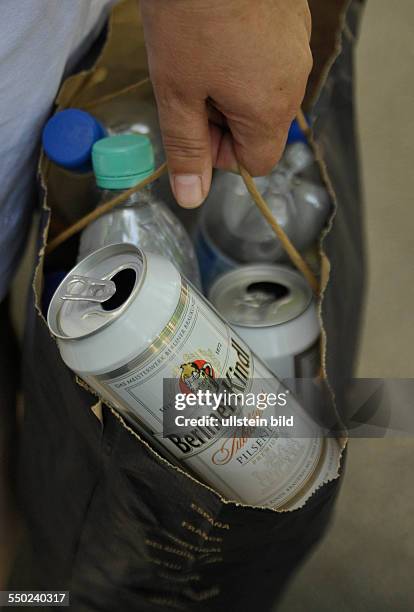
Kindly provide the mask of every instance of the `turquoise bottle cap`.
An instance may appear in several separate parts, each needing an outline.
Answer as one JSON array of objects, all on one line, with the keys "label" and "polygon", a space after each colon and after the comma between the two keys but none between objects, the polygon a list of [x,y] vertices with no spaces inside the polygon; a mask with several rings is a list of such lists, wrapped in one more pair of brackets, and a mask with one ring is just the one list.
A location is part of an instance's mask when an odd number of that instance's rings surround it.
[{"label": "turquoise bottle cap", "polygon": [[154,170],[154,156],[152,144],[148,137],[136,134],[127,134],[108,137],[96,142],[92,150],[92,162],[97,184],[100,188],[117,190],[130,188],[151,174]]}]

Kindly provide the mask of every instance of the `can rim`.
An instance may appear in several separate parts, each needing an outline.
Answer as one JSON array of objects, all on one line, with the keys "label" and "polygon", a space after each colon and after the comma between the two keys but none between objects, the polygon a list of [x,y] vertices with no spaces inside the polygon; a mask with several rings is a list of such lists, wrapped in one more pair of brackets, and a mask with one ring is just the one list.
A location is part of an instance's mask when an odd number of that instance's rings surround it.
[{"label": "can rim", "polygon": [[[231,325],[247,328],[266,328],[275,327],[297,319],[305,313],[311,304],[313,299],[312,291],[302,275],[288,266],[268,263],[251,264],[240,266],[236,269],[224,273],[213,284],[209,292],[209,299],[214,306]],[[228,289],[237,284],[237,280],[241,279],[247,273],[265,276],[265,279],[256,277],[251,279],[251,282],[260,282],[264,280],[272,281],[272,274],[273,276],[278,272],[293,279],[297,282],[299,281],[305,297],[303,306],[297,314],[280,321],[260,321],[242,322],[235,320],[234,316],[227,312],[223,312],[218,305],[218,296],[223,293],[223,289]]]},{"label": "can rim", "polygon": [[[50,331],[56,338],[68,341],[73,340],[77,340],[89,337],[106,328],[118,319],[130,306],[134,299],[141,289],[147,274],[147,260],[144,252],[139,248],[132,244],[126,243],[116,243],[118,244],[107,245],[95,251],[84,258],[74,266],[61,282],[57,288],[53,296],[48,309],[47,318],[47,323]],[[101,254],[108,251],[108,258],[112,251],[116,255],[129,252],[138,256],[142,264],[142,268],[140,274],[136,273],[136,279],[134,287],[126,301],[120,307],[115,310],[105,323],[95,330],[75,335],[70,335],[63,333],[59,321],[59,315],[64,302],[60,300],[60,296],[63,292],[69,278],[74,275],[79,274],[79,271],[84,271],[85,265],[89,264],[89,269],[92,267],[94,262],[102,261]],[[109,280],[120,271],[132,266],[126,264],[118,266],[109,273],[102,277],[103,280]]]}]

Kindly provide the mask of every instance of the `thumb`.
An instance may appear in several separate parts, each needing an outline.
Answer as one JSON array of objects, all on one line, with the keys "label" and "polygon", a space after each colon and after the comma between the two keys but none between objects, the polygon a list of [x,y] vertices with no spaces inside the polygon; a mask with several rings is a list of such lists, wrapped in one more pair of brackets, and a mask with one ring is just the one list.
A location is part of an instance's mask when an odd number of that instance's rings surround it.
[{"label": "thumb", "polygon": [[164,146],[167,158],[171,187],[177,202],[184,208],[194,208],[200,206],[207,196],[210,188],[212,176],[212,156],[207,111],[204,101],[190,106],[181,100],[168,99],[166,103],[158,103],[158,111]]}]

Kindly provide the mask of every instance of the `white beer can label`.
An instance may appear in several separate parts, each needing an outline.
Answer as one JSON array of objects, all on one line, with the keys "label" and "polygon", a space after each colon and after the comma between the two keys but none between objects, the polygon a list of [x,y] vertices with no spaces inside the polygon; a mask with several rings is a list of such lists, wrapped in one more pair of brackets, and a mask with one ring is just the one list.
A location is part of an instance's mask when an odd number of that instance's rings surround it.
[{"label": "white beer can label", "polygon": [[[304,486],[309,484],[322,459],[323,441],[317,434],[317,428],[309,421],[310,437],[294,437],[294,427],[291,436],[283,427],[283,436],[274,428],[254,427],[249,429],[248,434],[239,427],[224,430],[221,424],[216,427],[195,427],[180,434],[179,427],[172,435],[162,436],[166,410],[175,410],[174,401],[176,394],[195,393],[199,390],[216,389],[219,380],[221,388],[233,393],[266,394],[289,393],[273,375],[262,365],[233,331],[184,280],[178,305],[171,319],[160,335],[143,353],[117,370],[94,378],[107,398],[123,411],[127,408],[171,453],[228,498],[252,505],[278,507],[295,498]],[[308,423],[307,417],[293,396],[289,396],[288,409],[297,423]],[[241,407],[238,416],[255,417],[259,411],[254,407]],[[275,417],[279,414],[279,406],[274,406]]]}]

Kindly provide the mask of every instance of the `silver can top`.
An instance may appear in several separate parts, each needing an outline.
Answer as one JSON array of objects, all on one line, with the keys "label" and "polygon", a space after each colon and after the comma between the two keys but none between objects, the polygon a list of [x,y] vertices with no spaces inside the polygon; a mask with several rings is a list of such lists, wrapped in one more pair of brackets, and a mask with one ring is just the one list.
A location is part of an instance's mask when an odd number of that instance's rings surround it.
[{"label": "silver can top", "polygon": [[311,289],[301,275],[288,267],[269,264],[253,264],[238,268],[223,275],[215,282],[210,291],[209,298],[212,303],[224,318],[228,320],[230,324],[248,327],[269,327],[282,324],[292,320],[304,313],[313,300]]},{"label": "silver can top", "polygon": [[78,263],[64,279],[55,292],[49,306],[47,318],[49,328],[53,335],[62,339],[78,339],[92,334],[112,323],[125,311],[138,292],[146,273],[146,261],[144,253],[135,246],[128,244],[116,244],[101,248]]}]

